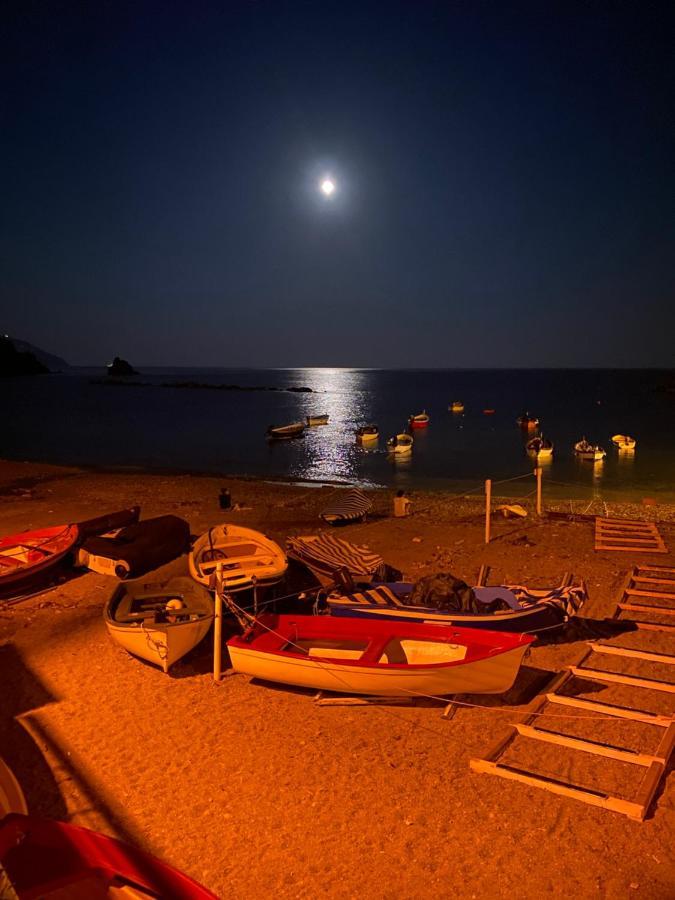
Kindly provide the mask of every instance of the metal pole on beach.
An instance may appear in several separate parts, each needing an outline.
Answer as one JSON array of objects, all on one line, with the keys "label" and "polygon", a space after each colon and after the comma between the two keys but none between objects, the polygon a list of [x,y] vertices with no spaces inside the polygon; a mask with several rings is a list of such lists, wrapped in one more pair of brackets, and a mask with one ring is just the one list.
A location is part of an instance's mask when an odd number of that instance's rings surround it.
[{"label": "metal pole on beach", "polygon": [[543,467],[536,467],[534,471],[537,480],[536,497],[536,511],[538,516],[541,516],[542,512],[542,479]]},{"label": "metal pole on beach", "polygon": [[214,663],[213,678],[215,683],[219,683],[221,679],[222,628],[222,562],[218,562],[216,570],[215,613],[214,632]]},{"label": "metal pole on beach", "polygon": [[486,503],[485,518],[485,542],[487,545],[490,541],[490,517],[491,495],[491,488],[492,484],[491,479],[486,479],[485,484],[485,499]]}]

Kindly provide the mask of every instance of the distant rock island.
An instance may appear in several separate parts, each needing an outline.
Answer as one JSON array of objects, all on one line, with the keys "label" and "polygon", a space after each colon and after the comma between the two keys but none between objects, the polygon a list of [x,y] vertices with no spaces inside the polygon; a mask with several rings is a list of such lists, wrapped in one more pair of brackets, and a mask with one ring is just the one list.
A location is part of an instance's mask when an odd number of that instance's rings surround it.
[{"label": "distant rock island", "polygon": [[128,376],[134,376],[139,374],[139,372],[133,369],[129,362],[116,356],[111,364],[108,364],[108,375],[113,377]]},{"label": "distant rock island", "polygon": [[0,376],[32,375],[49,373],[49,368],[41,362],[32,351],[17,349],[15,342],[6,335],[0,337]]}]

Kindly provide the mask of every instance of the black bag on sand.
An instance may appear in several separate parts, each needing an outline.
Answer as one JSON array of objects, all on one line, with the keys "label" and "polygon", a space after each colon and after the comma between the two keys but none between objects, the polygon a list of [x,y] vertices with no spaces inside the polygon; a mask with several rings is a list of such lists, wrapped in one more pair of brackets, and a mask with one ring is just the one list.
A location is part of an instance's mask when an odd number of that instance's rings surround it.
[{"label": "black bag on sand", "polygon": [[466,613],[476,613],[480,611],[474,591],[462,580],[449,573],[439,573],[434,575],[426,576],[416,582],[411,593],[400,600],[407,605],[427,607],[442,610],[447,610]]}]

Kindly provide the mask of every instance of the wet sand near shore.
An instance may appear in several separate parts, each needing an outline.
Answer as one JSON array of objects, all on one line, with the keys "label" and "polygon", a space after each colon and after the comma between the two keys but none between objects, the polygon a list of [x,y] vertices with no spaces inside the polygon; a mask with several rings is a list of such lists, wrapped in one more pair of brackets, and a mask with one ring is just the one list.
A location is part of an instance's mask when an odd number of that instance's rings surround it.
[{"label": "wet sand near shore", "polygon": [[[45,594],[11,605],[0,603],[0,754],[16,773],[33,814],[63,819],[125,839],[175,865],[224,898],[284,897],[387,898],[542,896],[666,898],[675,892],[672,837],[675,820],[675,793],[670,775],[644,823],[523,785],[470,771],[469,759],[484,755],[528,703],[563,666],[578,660],[595,625],[575,622],[555,643],[534,646],[512,690],[503,697],[473,698],[449,720],[442,719],[443,703],[422,699],[408,706],[318,707],[311,692],[271,686],[228,673],[219,686],[212,681],[212,633],[167,675],[113,645],[102,622],[102,607],[117,581],[88,572]],[[482,564],[491,566],[490,583],[516,582],[539,588],[557,585],[565,571],[585,580],[590,596],[581,616],[597,621],[611,614],[627,570],[635,563],[675,565],[675,509],[612,504],[609,513],[657,520],[670,555],[594,552],[593,523],[543,519],[512,520],[493,515],[491,544],[484,545],[483,498],[452,500],[441,494],[413,493],[414,515],[403,520],[391,517],[393,491],[372,492],[375,508],[368,522],[339,529],[338,536],[371,547],[411,579],[446,570],[473,583]],[[0,461],[0,534],[88,518],[139,503],[143,518],[170,513],[187,519],[195,536],[222,520],[257,528],[283,545],[289,535],[314,533],[325,528],[317,514],[335,495],[335,489],[203,477],[108,473],[34,464]],[[637,791],[642,768],[518,738],[506,762],[631,799]],[[662,729],[630,721],[606,721],[574,709],[561,709],[566,718],[539,720],[540,727],[653,753]],[[645,707],[635,688],[615,686],[582,697]],[[616,643],[667,650],[663,635],[629,633]],[[188,571],[185,555],[147,577],[152,581]],[[675,682],[667,666],[640,661],[643,676]],[[222,485],[243,508],[223,513],[217,506]],[[654,697],[652,711],[672,714],[672,693]],[[615,671],[638,672],[635,661]]]}]

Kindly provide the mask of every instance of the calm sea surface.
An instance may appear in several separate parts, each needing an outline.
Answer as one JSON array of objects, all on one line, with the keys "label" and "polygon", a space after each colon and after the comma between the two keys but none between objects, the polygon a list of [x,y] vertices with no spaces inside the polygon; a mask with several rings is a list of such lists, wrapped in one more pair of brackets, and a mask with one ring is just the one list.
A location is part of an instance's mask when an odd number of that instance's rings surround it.
[{"label": "calm sea surface", "polygon": [[[5,379],[0,457],[110,467],[162,469],[205,473],[465,491],[487,479],[502,480],[530,471],[533,466],[523,447],[527,437],[516,425],[515,418],[525,410],[540,418],[542,434],[555,443],[553,461],[543,464],[546,494],[575,497],[655,496],[675,501],[675,373],[654,371],[554,370],[408,370],[312,369],[257,370],[145,368],[135,379],[148,386],[109,386],[92,383],[102,372],[80,368],[71,374]],[[410,414],[427,410],[432,420],[427,431],[416,431],[412,458],[397,462],[386,454],[386,437],[405,429]],[[308,429],[303,439],[269,444],[264,437],[268,425],[289,423],[322,412],[330,415],[330,425]],[[176,381],[284,388],[309,387],[312,393],[164,388],[161,384]],[[597,464],[576,460],[572,445],[583,435],[605,447],[608,458]],[[366,451],[355,444],[354,427],[371,422],[379,424],[381,437],[375,449]],[[609,440],[614,433],[627,433],[638,439],[635,453],[620,455]],[[522,495],[534,487],[531,481],[516,481],[508,487],[511,494]],[[465,402],[465,414],[452,414],[447,407],[454,399]],[[483,415],[484,408],[494,408],[494,415]]]}]

